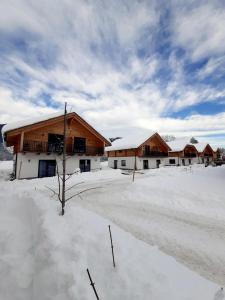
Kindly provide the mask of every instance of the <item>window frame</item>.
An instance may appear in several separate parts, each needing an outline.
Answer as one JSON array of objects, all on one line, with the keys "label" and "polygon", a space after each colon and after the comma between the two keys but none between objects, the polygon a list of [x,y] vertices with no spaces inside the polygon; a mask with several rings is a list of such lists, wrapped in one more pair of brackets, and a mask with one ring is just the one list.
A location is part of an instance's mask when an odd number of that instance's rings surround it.
[{"label": "window frame", "polygon": [[122,167],[126,167],[126,160],[121,160],[121,165]]}]

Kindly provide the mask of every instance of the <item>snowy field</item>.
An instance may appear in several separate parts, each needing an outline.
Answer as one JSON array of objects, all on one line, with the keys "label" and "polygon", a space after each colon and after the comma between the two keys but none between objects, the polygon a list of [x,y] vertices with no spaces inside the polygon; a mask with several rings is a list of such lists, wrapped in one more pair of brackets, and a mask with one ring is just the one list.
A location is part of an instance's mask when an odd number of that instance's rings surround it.
[{"label": "snowy field", "polygon": [[[11,162],[0,162],[0,300],[48,300],[68,300],[72,299],[87,300],[96,299],[85,270],[89,268],[100,299],[141,300],[149,299],[160,300],[217,300],[224,299],[220,287],[225,285],[225,185],[225,167],[211,167],[195,166],[191,168],[177,167],[164,168],[136,174],[134,184],[130,175],[122,175],[120,170],[112,170],[105,167],[101,171],[76,175],[68,182],[69,186],[80,182],[84,182],[69,191],[70,195],[88,188],[98,187],[70,200],[66,205],[66,216],[59,216],[59,204],[46,187],[54,188],[58,185],[56,178],[48,178],[7,182],[9,170],[12,166]],[[113,269],[108,228],[109,223],[112,230],[115,254],[116,268]]]}]

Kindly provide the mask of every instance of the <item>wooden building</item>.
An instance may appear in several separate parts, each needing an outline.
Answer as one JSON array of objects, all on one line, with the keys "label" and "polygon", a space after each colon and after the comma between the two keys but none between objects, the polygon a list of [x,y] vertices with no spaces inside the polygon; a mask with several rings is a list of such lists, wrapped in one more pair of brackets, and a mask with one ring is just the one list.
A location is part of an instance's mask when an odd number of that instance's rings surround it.
[{"label": "wooden building", "polygon": [[[38,119],[26,120],[12,124],[5,125],[3,128],[3,135],[6,146],[13,146],[14,150],[14,172],[15,178],[34,178],[39,177],[54,176],[56,172],[56,165],[61,173],[62,165],[61,159],[63,144],[63,121],[64,117],[62,113],[44,117]],[[106,139],[89,124],[75,112],[67,113],[67,132],[66,137],[67,167],[67,173],[69,174],[79,167],[81,171],[88,171],[100,168],[100,157],[103,156],[105,147],[112,144]]]},{"label": "wooden building", "polygon": [[147,136],[142,133],[136,134],[131,135],[131,136],[115,140],[112,144],[113,145],[105,148],[108,154],[108,161],[109,167],[116,169],[118,168],[123,169],[142,169],[157,168],[164,165],[165,160],[168,155],[168,151],[171,150],[167,144],[161,137],[158,133],[152,132]]},{"label": "wooden building", "polygon": [[199,163],[209,163],[216,159],[216,153],[215,155],[214,151],[211,146],[207,143],[197,143],[195,146],[198,151]]},{"label": "wooden building", "polygon": [[209,144],[205,142],[191,143],[191,139],[189,138],[179,138],[169,143],[168,144],[172,150],[168,152],[168,160],[166,164],[167,165],[190,165],[196,163],[210,163],[219,156],[217,149],[214,152],[214,149]]},{"label": "wooden building", "polygon": [[179,138],[173,141],[167,143],[171,149],[168,153],[168,158],[166,162],[166,165],[175,165],[173,166],[180,165],[184,165],[182,166],[194,164],[199,162],[198,157],[198,151],[195,146],[197,144],[194,144],[190,143],[190,139],[188,138]]}]

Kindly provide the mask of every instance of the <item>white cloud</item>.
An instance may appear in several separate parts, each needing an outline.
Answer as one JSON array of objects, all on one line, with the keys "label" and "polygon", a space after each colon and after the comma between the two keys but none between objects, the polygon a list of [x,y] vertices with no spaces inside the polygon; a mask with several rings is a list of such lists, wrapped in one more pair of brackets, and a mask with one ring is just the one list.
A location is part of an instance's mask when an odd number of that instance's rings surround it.
[{"label": "white cloud", "polygon": [[174,2],[174,21],[172,25],[173,37],[174,44],[183,47],[187,51],[189,51],[192,60],[196,61],[199,59],[207,58],[210,56],[218,56],[224,54],[225,50],[225,15],[224,2],[214,1],[207,2],[203,1],[187,1],[183,6],[179,5],[177,1]]},{"label": "white cloud", "polygon": [[54,112],[55,112],[55,110],[49,107],[38,105],[36,105],[28,101],[27,101],[20,99],[15,99],[12,95],[11,91],[7,89],[3,88],[0,87],[0,109],[1,123],[7,123],[16,121],[21,120],[26,118],[30,118],[43,114],[50,114]]},{"label": "white cloud", "polygon": [[[225,91],[204,84],[193,86],[187,84],[187,75],[184,70],[186,60],[178,57],[172,49],[168,62],[155,51],[157,44],[157,34],[160,30],[160,18],[163,12],[155,1],[143,1],[133,0],[97,1],[69,0],[57,2],[52,0],[48,1],[2,0],[0,6],[0,32],[22,38],[24,33],[28,49],[26,54],[19,52],[16,47],[4,53],[4,58],[0,62],[3,75],[9,75],[13,85],[1,83],[3,87],[0,91],[0,115],[3,122],[14,120],[39,113],[52,112],[54,108],[48,108],[41,96],[43,92],[52,96],[54,104],[62,105],[65,100],[79,113],[86,117],[96,126],[107,132],[122,132],[139,127],[145,129],[153,129],[165,132],[174,132],[179,134],[183,131],[200,133],[222,131],[218,123],[213,121],[214,117],[224,125],[224,116],[211,117],[199,116],[193,116],[182,120],[163,117],[169,112],[178,111],[183,108],[207,101],[217,101],[225,97]],[[192,60],[211,56],[211,60],[198,76],[204,76],[213,72],[219,67],[220,61],[219,55],[225,51],[224,38],[224,32],[221,28],[224,11],[213,4],[202,5],[196,2],[196,10],[173,5],[174,13],[174,23],[170,26],[173,44],[184,47]],[[165,68],[169,68],[173,76],[163,83],[158,72],[163,74]],[[27,78],[21,84],[22,88],[17,87],[20,78],[18,74],[14,77],[17,69]],[[38,60],[40,54],[47,60],[48,66]],[[136,55],[144,49],[148,54]]]}]

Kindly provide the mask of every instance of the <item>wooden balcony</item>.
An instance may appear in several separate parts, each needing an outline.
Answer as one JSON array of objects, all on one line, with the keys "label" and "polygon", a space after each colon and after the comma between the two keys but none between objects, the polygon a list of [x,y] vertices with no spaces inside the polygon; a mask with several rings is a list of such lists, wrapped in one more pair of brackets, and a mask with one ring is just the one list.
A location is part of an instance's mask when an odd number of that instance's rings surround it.
[{"label": "wooden balcony", "polygon": [[141,157],[168,157],[168,153],[157,151],[143,151],[141,155]]},{"label": "wooden balcony", "polygon": [[202,156],[206,158],[209,157],[213,157],[213,154],[210,154],[206,153]]},{"label": "wooden balcony", "polygon": [[[30,141],[25,141],[24,140],[22,152],[26,152],[39,153],[37,154],[44,153],[50,154],[53,153],[62,154],[63,150],[63,143],[50,143],[42,141],[36,141],[28,140]],[[81,155],[89,155],[93,156],[97,155],[100,156],[104,154],[104,147],[86,146],[85,149],[75,149],[72,144],[67,144],[66,147],[66,151],[67,155],[72,155],[76,154]]]},{"label": "wooden balcony", "polygon": [[190,153],[184,152],[184,157],[187,158],[192,158],[197,157],[196,153]]}]

